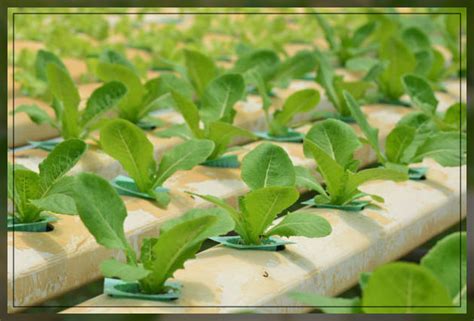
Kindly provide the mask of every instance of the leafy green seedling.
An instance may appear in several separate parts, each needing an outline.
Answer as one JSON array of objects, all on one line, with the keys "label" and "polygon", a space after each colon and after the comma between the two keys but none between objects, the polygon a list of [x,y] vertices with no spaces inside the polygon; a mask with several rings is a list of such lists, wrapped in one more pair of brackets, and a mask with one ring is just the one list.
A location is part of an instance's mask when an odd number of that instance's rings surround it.
[{"label": "leafy green seedling", "polygon": [[191,99],[177,92],[172,91],[172,96],[175,102],[176,109],[180,112],[184,119],[186,124],[176,125],[156,134],[161,137],[167,137],[178,136],[184,139],[206,139],[214,142],[214,148],[212,152],[208,157],[208,161],[219,159],[223,155],[234,138],[239,137],[245,137],[251,139],[256,138],[254,134],[242,128],[232,125],[236,112],[234,108],[235,103],[243,96],[245,88],[244,81],[241,75],[237,74],[225,74],[214,79],[209,83],[203,95],[200,109],[195,105]]},{"label": "leafy green seedling", "polygon": [[223,200],[211,195],[204,195],[192,194],[202,198],[225,210],[233,219],[235,223],[235,231],[240,237],[244,245],[260,245],[274,235],[286,237],[292,236],[321,237],[328,235],[331,231],[330,225],[324,218],[304,212],[295,212],[287,214],[278,224],[271,226],[278,214],[285,210],[298,200],[299,194],[295,186],[295,174],[293,165],[289,157],[283,148],[269,143],[263,143],[245,156],[243,160],[241,177],[251,190],[246,195],[239,197],[237,210]]},{"label": "leafy green seedling", "polygon": [[159,164],[155,160],[153,144],[148,139],[143,131],[135,125],[123,119],[117,119],[106,123],[101,129],[100,138],[101,147],[106,153],[118,161],[133,180],[136,186],[131,190],[125,187],[129,191],[141,192],[156,200],[160,206],[166,206],[169,202],[169,196],[167,192],[159,189],[167,179],[177,171],[182,170],[188,170],[207,159],[214,149],[214,142],[207,140],[197,139],[193,139],[176,146],[168,151],[164,153]]},{"label": "leafy green seedling", "polygon": [[87,146],[83,141],[76,139],[71,139],[63,142],[56,146],[52,152],[39,164],[39,174],[20,165],[8,165],[8,198],[14,202],[14,219],[16,223],[34,223],[44,218],[42,212],[54,212],[52,213],[76,215],[76,208],[72,199],[63,193],[64,188],[71,182],[71,176],[64,176],[79,160],[86,150]]},{"label": "leafy green seedling", "polygon": [[466,233],[457,232],[447,236],[438,242],[421,260],[420,264],[401,262],[389,263],[377,268],[373,273],[361,273],[359,284],[362,291],[362,297],[345,298],[329,297],[305,293],[291,293],[290,296],[297,301],[310,305],[326,313],[466,313]]},{"label": "leafy green seedling", "polygon": [[80,98],[78,91],[70,75],[62,62],[52,53],[44,52],[38,56],[37,69],[38,76],[46,81],[50,92],[53,98],[52,106],[56,119],[52,119],[47,112],[36,105],[20,105],[15,109],[15,113],[24,112],[28,115],[31,120],[37,124],[47,124],[59,130],[61,136],[65,139],[77,138],[78,139],[85,139],[98,123],[98,121],[106,112],[114,107],[126,96],[127,90],[124,85],[116,81],[112,81],[103,85],[94,91],[87,101],[86,106],[83,110],[79,110]]},{"label": "leafy green seedling", "polygon": [[344,99],[343,94],[344,90],[349,91],[356,99],[360,100],[366,97],[369,90],[373,88],[373,83],[364,80],[354,81],[344,81],[342,76],[337,76],[334,71],[332,66],[327,56],[320,52],[316,52],[316,56],[319,64],[318,67],[316,81],[323,87],[328,98],[338,113],[339,118],[343,120],[351,120],[351,114]]},{"label": "leafy green seedling", "polygon": [[437,111],[438,105],[438,101],[429,82],[425,78],[415,75],[407,75],[403,77],[403,84],[406,92],[409,96],[413,105],[417,110],[417,112],[411,114],[405,118],[406,123],[411,122],[415,119],[439,130],[444,131],[465,131],[467,124],[467,112],[466,105],[462,103],[456,103],[450,106],[443,115]]},{"label": "leafy green seedling", "polygon": [[368,44],[368,40],[376,28],[376,23],[372,21],[365,23],[358,27],[352,32],[351,28],[352,24],[348,24],[345,26],[340,26],[336,29],[328,22],[324,15],[320,14],[316,14],[315,16],[321,28],[322,28],[332,54],[336,56],[341,66],[343,66],[350,59],[361,56],[371,51],[373,51],[377,48],[372,44]]},{"label": "leafy green seedling", "polygon": [[140,293],[148,294],[163,294],[170,290],[166,281],[172,277],[175,271],[184,268],[183,264],[188,260],[194,257],[204,240],[210,237],[226,233],[233,229],[233,222],[225,212],[219,209],[210,209],[206,210],[194,209],[175,219],[169,220],[161,226],[158,238],[148,238],[143,240],[139,259],[125,235],[124,224],[127,214],[126,208],[121,198],[106,180],[96,175],[88,173],[82,173],[77,176],[68,193],[73,197],[80,217],[86,227],[99,244],[107,248],[120,250],[124,252],[126,259],[125,264],[112,258],[102,262],[100,267],[104,277],[117,278],[128,283],[138,283]]},{"label": "leafy green seedling", "polygon": [[[466,137],[464,133],[454,132],[441,132],[434,130],[430,124],[424,121],[424,117],[419,117],[413,113],[409,114],[403,119],[399,121],[396,126],[388,135],[386,140],[384,152],[379,144],[378,133],[378,129],[371,127],[357,102],[353,98],[351,95],[345,92],[345,99],[353,115],[360,127],[365,137],[364,142],[370,145],[377,155],[378,162],[387,168],[391,168],[399,170],[403,172],[408,172],[408,165],[420,162],[425,158],[431,158],[438,162],[441,166],[458,166],[465,163]],[[418,91],[418,95],[423,95],[423,91]]]},{"label": "leafy green seedling", "polygon": [[150,80],[143,84],[135,68],[130,61],[115,51],[107,50],[100,55],[96,68],[96,72],[99,78],[104,81],[117,81],[125,85],[127,92],[125,96],[118,105],[119,113],[119,117],[127,120],[140,126],[145,129],[151,129],[160,124],[158,120],[150,116],[150,113],[164,107],[169,107],[173,103],[170,97],[169,92],[173,90],[179,91],[187,95],[192,94],[192,89],[190,85],[187,81],[169,73]]},{"label": "leafy green seedling", "polygon": [[357,171],[359,163],[354,157],[354,153],[361,145],[352,127],[344,122],[333,119],[328,119],[314,125],[307,134],[304,141],[304,149],[306,157],[313,157],[317,164],[317,170],[322,176],[326,186],[324,189],[311,174],[309,170],[302,167],[296,167],[297,185],[316,191],[318,195],[314,198],[314,205],[324,207],[336,206],[347,207],[356,206],[360,198],[368,196],[379,202],[384,202],[380,196],[367,194],[358,189],[363,183],[374,180],[388,180],[399,181],[407,179],[407,175],[396,170],[381,168],[374,168]]}]

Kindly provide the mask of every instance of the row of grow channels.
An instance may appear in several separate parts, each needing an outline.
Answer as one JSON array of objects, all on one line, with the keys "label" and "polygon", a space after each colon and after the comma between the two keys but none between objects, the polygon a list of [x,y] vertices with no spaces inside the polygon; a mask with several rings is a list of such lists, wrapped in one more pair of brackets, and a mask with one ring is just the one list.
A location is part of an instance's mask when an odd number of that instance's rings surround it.
[{"label": "row of grow channels", "polygon": [[[184,104],[182,100],[182,102],[181,106],[185,105],[187,109],[192,104],[189,104],[189,100],[187,101],[184,100]],[[411,79],[407,78],[405,79],[405,83],[409,83]],[[191,130],[193,124],[188,122],[188,126],[190,127]],[[173,95],[176,97],[173,97],[175,101],[180,99],[179,98],[177,99],[175,98],[180,96]],[[327,197],[328,195],[328,193],[320,195],[325,196]],[[330,129],[331,127],[332,126],[336,126],[334,125],[327,125]],[[124,122],[121,125],[126,127]],[[436,106],[435,104],[431,104],[434,105],[434,108],[435,110]],[[367,133],[370,133],[370,130],[367,130]],[[328,200],[324,200],[324,197],[323,197],[323,201],[327,201]],[[368,137],[370,141],[370,134]],[[348,164],[344,164],[345,167]],[[53,68],[49,68],[52,70],[53,70]],[[315,189],[316,189],[316,187],[312,187]],[[323,203],[327,203],[327,202],[321,202]],[[346,100],[346,104],[348,103]],[[350,97],[349,100],[347,101],[350,101]],[[144,176],[140,177],[143,178]],[[335,198],[337,196],[336,194]],[[433,101],[432,99],[431,102]],[[338,126],[334,127],[335,128]],[[412,78],[411,80],[413,80]],[[347,98],[346,96],[345,98]],[[327,123],[329,124],[329,122]],[[380,154],[379,152],[378,154]],[[346,155],[345,157],[347,157]],[[156,174],[155,172],[154,174]],[[373,138],[373,135],[372,136]],[[153,177],[153,174],[152,175]],[[321,201],[321,198],[320,199]]]}]

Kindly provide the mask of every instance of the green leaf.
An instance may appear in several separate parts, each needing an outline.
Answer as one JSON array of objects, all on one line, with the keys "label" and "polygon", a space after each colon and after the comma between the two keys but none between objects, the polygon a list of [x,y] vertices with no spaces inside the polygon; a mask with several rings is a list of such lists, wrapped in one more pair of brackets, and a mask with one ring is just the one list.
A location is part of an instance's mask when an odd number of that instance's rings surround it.
[{"label": "green leaf", "polygon": [[408,179],[407,173],[402,172],[398,170],[383,168],[371,168],[360,171],[354,174],[350,173],[348,179],[345,191],[348,196],[352,194],[358,189],[356,188],[366,182],[376,180],[382,180],[403,181]]},{"label": "green leaf", "polygon": [[35,104],[29,105],[23,104],[15,108],[14,112],[15,114],[23,112],[27,114],[30,119],[36,124],[40,125],[43,124],[47,124],[51,126],[55,127],[56,125],[46,111]]},{"label": "green leaf", "polygon": [[139,266],[135,266],[120,262],[114,259],[109,259],[104,261],[100,265],[100,269],[103,275],[108,278],[118,278],[126,282],[131,282],[139,280],[144,278],[150,274],[151,272]]},{"label": "green leaf", "polygon": [[116,64],[119,65],[126,67],[132,71],[136,73],[135,67],[133,65],[130,61],[117,51],[109,49],[106,49],[100,53],[99,57],[99,61],[102,63]]},{"label": "green leaf", "polygon": [[389,62],[388,65],[380,75],[379,80],[380,88],[389,99],[397,99],[404,94],[404,90],[401,78],[406,74],[414,71],[416,64],[416,60],[414,55],[403,41],[395,37],[391,37],[384,41],[380,47],[379,54],[380,60]]},{"label": "green leaf", "polygon": [[185,140],[186,140],[194,138],[194,136],[187,125],[188,124],[175,124],[163,130],[153,133],[158,137],[166,138],[177,137],[181,138]]},{"label": "green leaf", "polygon": [[340,111],[341,101],[340,103],[339,97],[334,86],[334,73],[333,68],[327,56],[321,52],[317,51],[315,54],[318,61],[318,68],[316,77],[316,81],[324,88],[325,94],[332,104],[336,110]]},{"label": "green leaf", "polygon": [[435,246],[420,260],[420,265],[432,271],[438,279],[449,291],[450,295],[453,300],[454,305],[459,305],[462,296],[462,292],[466,290],[467,261],[466,256],[466,244],[467,240],[465,231],[463,233],[455,232],[445,237],[441,240],[437,242]]},{"label": "green leaf", "polygon": [[295,166],[294,168],[296,177],[296,181],[295,183],[297,187],[302,187],[312,191],[316,191],[318,193],[323,195],[328,196],[325,190],[324,189],[316,179],[312,173],[310,169],[300,166]]},{"label": "green leaf", "polygon": [[260,75],[265,84],[274,76],[276,69],[280,62],[280,60],[276,52],[272,50],[264,49],[257,49],[250,52],[240,57],[236,62],[232,70],[232,72],[244,74],[248,74],[254,72]]},{"label": "green leaf", "polygon": [[120,116],[132,122],[137,122],[140,114],[144,97],[146,93],[145,87],[141,83],[140,79],[136,74],[136,73],[127,67],[122,65],[102,62],[97,65],[96,72],[99,78],[103,81],[108,82],[115,81],[120,82],[126,86],[127,92],[121,100],[119,104],[120,110]]},{"label": "green leaf", "polygon": [[83,127],[88,126],[99,117],[112,108],[116,106],[125,95],[127,91],[126,87],[121,83],[114,81],[108,83],[103,85],[95,90],[89,98],[87,102],[86,106],[81,116],[81,126]]},{"label": "green leaf", "polygon": [[438,308],[441,306],[451,306],[452,304],[447,289],[436,278],[430,270],[412,263],[397,262],[385,265],[377,269],[373,272],[363,293],[362,305],[364,313],[441,313],[452,312],[452,308]]},{"label": "green leaf", "polygon": [[313,52],[307,51],[300,51],[293,56],[287,59],[280,64],[278,68],[277,72],[275,76],[276,80],[285,86],[288,84],[291,79],[297,78],[302,76],[307,73],[315,70],[317,63],[316,58]]},{"label": "green leaf", "polygon": [[184,50],[185,61],[187,70],[188,77],[196,90],[199,96],[203,96],[202,95],[209,82],[216,77],[218,73],[218,69],[214,63],[210,58],[199,52],[190,50]]},{"label": "green leaf", "polygon": [[436,110],[438,104],[438,100],[436,98],[430,85],[426,80],[421,77],[414,75],[407,75],[403,77],[403,82],[405,89],[410,97],[413,103],[424,111],[430,114],[434,114]]},{"label": "green leaf", "polygon": [[345,199],[340,199],[343,195],[344,189],[347,182],[348,176],[344,168],[335,160],[316,144],[309,140],[305,139],[304,144],[308,152],[312,154],[317,164],[317,168],[323,177],[328,193],[330,194],[331,200],[334,204],[344,203]]},{"label": "green leaf", "polygon": [[260,237],[264,235],[265,231],[271,224],[278,214],[293,204],[298,200],[299,194],[295,187],[283,186],[270,186],[251,191],[245,195],[242,202],[244,208],[241,208],[243,214],[247,232],[248,232],[249,241],[253,244],[260,244]]},{"label": "green leaf", "polygon": [[171,228],[161,233],[158,239],[154,244],[151,250],[150,260],[143,262],[145,268],[152,272],[145,278],[140,280],[141,289],[146,293],[162,293],[164,284],[167,279],[173,276],[174,272],[179,269],[184,267],[183,264],[189,259],[193,258],[203,242],[209,235],[206,231],[213,228],[218,222],[218,217],[213,215],[208,215],[195,218],[193,217],[182,221]]},{"label": "green leaf", "polygon": [[364,24],[357,28],[354,32],[351,42],[351,46],[355,48],[362,46],[364,41],[368,39],[368,37],[372,34],[376,27],[376,23],[374,21],[370,21],[370,22]]},{"label": "green leaf", "polygon": [[41,210],[29,202],[31,200],[40,198],[43,193],[39,175],[32,171],[23,169],[14,169],[13,177],[14,176],[13,194],[15,207],[15,216],[23,223],[33,222],[38,221]]},{"label": "green leaf", "polygon": [[[305,137],[305,141],[311,141],[324,151],[328,155],[343,167],[345,168],[352,163],[354,153],[361,145],[355,133],[353,128],[349,125],[339,120],[333,119],[327,119],[312,126]],[[306,142],[304,145],[304,150],[306,155],[311,155],[307,148]]]},{"label": "green leaf", "polygon": [[313,89],[305,89],[296,92],[291,95],[286,99],[284,104],[281,110],[276,111],[270,126],[272,133],[276,128],[277,132],[274,134],[278,134],[282,130],[277,130],[282,127],[286,129],[290,122],[294,118],[296,114],[310,111],[316,107],[320,100],[320,96],[319,92]]},{"label": "green leaf", "polygon": [[441,165],[449,167],[464,165],[466,161],[466,136],[464,133],[454,132],[440,132],[435,134],[430,135],[420,147],[418,148],[414,157],[414,162],[420,162],[425,158],[432,158]]},{"label": "green leaf", "polygon": [[155,180],[154,187],[160,186],[172,175],[177,171],[182,170],[188,170],[205,161],[214,149],[214,143],[209,140],[200,140],[192,139],[176,146],[170,150],[164,153],[159,165]]},{"label": "green leaf", "polygon": [[55,182],[68,172],[75,166],[87,149],[87,144],[81,140],[77,139],[69,139],[58,144],[39,165],[39,174],[43,188],[46,191],[50,189]]},{"label": "green leaf", "polygon": [[361,300],[359,297],[351,298],[326,297],[315,294],[307,293],[293,292],[289,294],[289,297],[297,301],[302,303],[307,306],[311,306],[325,313],[350,314],[361,313]]},{"label": "green leaf", "polygon": [[379,162],[383,163],[385,160],[382,153],[381,149],[379,145],[378,133],[378,129],[371,127],[366,118],[359,105],[356,100],[352,97],[350,93],[344,92],[343,94],[348,108],[350,109],[352,115],[358,124],[363,133],[371,147],[373,148],[377,155]]},{"label": "green leaf", "polygon": [[199,127],[200,118],[199,111],[195,104],[191,100],[186,97],[175,91],[172,91],[172,96],[175,102],[175,106],[179,112],[180,112],[189,128],[196,138],[203,138],[204,136],[203,130]]},{"label": "green leaf", "polygon": [[338,111],[339,111],[341,115],[346,116],[350,116],[351,114],[350,110],[347,106],[347,102],[345,101],[343,93],[346,91],[352,95],[357,101],[366,97],[367,91],[373,87],[373,83],[368,81],[363,81],[365,80],[347,82],[342,80],[342,77],[334,77],[334,86],[336,90],[340,104]]},{"label": "green leaf", "polygon": [[385,150],[388,161],[399,164],[407,164],[406,162],[412,157],[406,155],[406,151],[408,147],[412,144],[415,138],[416,130],[415,128],[404,125],[400,125],[402,126],[397,126],[391,131],[387,137],[386,141]]},{"label": "green leaf", "polygon": [[452,105],[451,105],[446,112],[443,119],[446,124],[457,130],[465,131],[467,126],[467,109],[466,104],[462,103],[457,103]]},{"label": "green leaf", "polygon": [[323,237],[329,235],[332,230],[331,226],[327,220],[320,216],[314,214],[302,212],[294,212],[286,215],[281,222],[280,222],[266,233],[267,236],[273,235],[277,235],[285,237],[296,236],[302,236],[310,238]]},{"label": "green leaf", "polygon": [[295,183],[295,174],[292,162],[285,150],[281,147],[270,143],[262,143],[250,152],[243,158],[241,174],[242,180],[253,190],[270,186],[293,186]]},{"label": "green leaf", "polygon": [[74,138],[78,138],[80,134],[80,128],[78,120],[79,116],[78,108],[80,101],[79,93],[73,81],[67,71],[55,64],[48,64],[46,70],[49,88],[52,94],[61,105],[62,107],[62,135],[65,139]]},{"label": "green leaf", "polygon": [[214,151],[208,159],[216,159],[226,151],[228,146],[234,138],[239,137],[245,137],[251,139],[255,139],[256,137],[254,134],[247,130],[233,125],[228,123],[217,121],[209,124],[207,136],[206,138],[213,141],[215,145]]},{"label": "green leaf", "polygon": [[74,199],[66,195],[62,194],[52,194],[35,200],[30,200],[31,204],[44,211],[47,211],[59,214],[78,215]]},{"label": "green leaf", "polygon": [[214,121],[220,121],[232,123],[236,112],[233,108],[236,102],[237,102],[243,97],[245,90],[245,85],[243,77],[239,74],[225,74],[214,79],[209,83],[204,92],[202,98],[202,102],[201,113],[202,119],[206,124]]},{"label": "green leaf", "polygon": [[55,64],[59,67],[63,69],[67,72],[67,68],[66,67],[59,57],[54,54],[51,52],[40,49],[37,53],[35,63],[35,67],[36,77],[43,81],[47,82],[47,75],[46,68],[48,64]]},{"label": "green leaf", "polygon": [[336,38],[335,32],[334,30],[327,20],[324,15],[318,14],[316,14],[315,17],[322,29],[323,29],[326,41],[329,43],[329,47],[334,51],[337,51],[339,47]]},{"label": "green leaf", "polygon": [[100,137],[101,148],[114,159],[118,160],[125,170],[134,181],[141,192],[147,192],[152,188],[156,171],[156,163],[154,157],[154,150],[153,145],[148,139],[142,130],[128,121],[120,119],[109,121],[101,130]]},{"label": "green leaf", "polygon": [[127,215],[127,211],[123,201],[113,187],[104,179],[94,174],[88,173],[81,173],[75,176],[75,181],[69,194],[75,201],[77,210],[83,223],[89,231],[94,237],[98,244],[102,245],[110,249],[121,249],[125,251],[129,260],[135,261],[135,255],[125,236],[123,225]]},{"label": "green leaf", "polygon": [[431,44],[429,39],[427,35],[417,27],[409,27],[403,31],[401,35],[403,40],[407,45],[413,52],[419,52],[425,50],[431,49]]}]

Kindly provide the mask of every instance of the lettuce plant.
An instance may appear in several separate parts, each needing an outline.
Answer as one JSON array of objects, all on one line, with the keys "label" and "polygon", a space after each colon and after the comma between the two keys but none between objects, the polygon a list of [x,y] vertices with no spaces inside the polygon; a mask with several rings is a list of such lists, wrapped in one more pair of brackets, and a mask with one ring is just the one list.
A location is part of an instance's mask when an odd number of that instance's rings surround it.
[{"label": "lettuce plant", "polygon": [[123,225],[127,215],[127,211],[123,201],[114,189],[101,177],[88,173],[81,173],[74,178],[74,182],[68,192],[74,200],[82,222],[100,245],[110,249],[122,250],[127,260],[123,263],[115,259],[109,259],[102,262],[100,268],[105,277],[118,278],[125,282],[131,282],[138,283],[139,291],[146,294],[161,294],[170,291],[166,281],[172,277],[176,270],[184,268],[184,263],[195,256],[204,240],[210,237],[226,233],[233,229],[233,221],[220,209],[208,210],[193,209],[178,218],[170,220],[160,226],[159,237],[147,238],[143,240],[139,258],[126,237]]},{"label": "lettuce plant", "polygon": [[71,177],[65,175],[79,160],[86,150],[87,146],[83,141],[76,139],[71,139],[63,142],[56,146],[52,152],[39,164],[39,174],[20,165],[8,165],[8,198],[14,202],[14,218],[17,223],[35,223],[43,218],[42,213],[46,211],[61,214],[76,215],[76,210],[73,199],[64,194],[64,188],[70,183]]},{"label": "lettuce plant", "polygon": [[304,149],[306,157],[313,157],[317,164],[317,169],[324,181],[326,187],[323,188],[306,168],[296,167],[296,181],[298,186],[305,187],[318,193],[313,200],[316,205],[324,206],[328,205],[345,206],[352,206],[361,198],[368,196],[377,201],[383,202],[382,197],[375,195],[370,195],[359,190],[359,186],[366,182],[374,180],[388,180],[399,181],[407,179],[407,175],[399,171],[385,168],[373,168],[357,171],[360,162],[355,159],[353,154],[361,145],[352,127],[344,122],[334,119],[329,119],[315,124],[306,135],[304,142]]},{"label": "lettuce plant", "polygon": [[214,148],[214,144],[212,141],[200,139],[192,139],[176,146],[163,154],[158,165],[155,159],[153,145],[148,139],[143,131],[135,125],[123,119],[117,119],[106,123],[101,129],[100,136],[100,143],[103,150],[109,155],[121,163],[123,168],[134,181],[137,191],[144,193],[155,199],[160,206],[166,206],[169,202],[169,196],[167,192],[158,190],[169,177],[179,170],[187,170],[204,161],[212,152]]},{"label": "lettuce plant", "polygon": [[444,114],[442,115],[437,111],[438,101],[429,82],[425,78],[415,75],[407,75],[403,77],[403,84],[406,92],[409,96],[414,107],[417,111],[406,116],[403,122],[410,123],[414,121],[425,124],[440,131],[465,131],[467,124],[467,112],[466,105],[462,103],[456,103],[450,106]]},{"label": "lettuce plant", "polygon": [[178,136],[185,139],[205,139],[214,142],[214,148],[211,154],[209,155],[208,160],[216,160],[225,153],[232,140],[237,137],[246,137],[252,139],[256,137],[250,132],[237,126],[232,125],[236,112],[234,108],[235,103],[240,100],[244,92],[244,81],[241,75],[237,74],[225,74],[212,80],[207,86],[205,91],[202,96],[201,105],[199,109],[190,98],[185,96],[178,92],[172,91],[172,96],[174,100],[176,109],[180,112],[186,124],[176,125],[157,134],[159,137],[167,137]]},{"label": "lettuce plant", "polygon": [[[446,131],[446,132],[435,130],[429,120],[422,114],[411,113],[401,119],[387,137],[384,150],[380,147],[378,136],[378,129],[371,127],[357,102],[353,98],[349,93],[345,92],[345,99],[353,115],[360,127],[365,137],[364,142],[370,145],[375,152],[379,163],[386,167],[408,172],[408,165],[420,162],[425,158],[431,158],[438,162],[441,166],[458,166],[465,163],[466,139],[466,135],[457,131]],[[426,95],[427,91],[418,89],[416,92],[418,96],[413,98],[417,103],[421,99],[425,102],[429,101],[434,102],[434,96],[430,95]],[[425,108],[431,108],[429,104]]]},{"label": "lettuce plant", "polygon": [[438,241],[435,245],[421,260],[419,264],[403,262],[396,262],[383,265],[371,273],[362,273],[358,282],[362,293],[361,297],[345,298],[327,297],[314,294],[295,292],[290,294],[290,297],[306,305],[310,305],[326,313],[465,313],[466,305],[466,271],[467,267],[466,252],[466,233],[455,232]]},{"label": "lettuce plant", "polygon": [[24,112],[28,115],[31,120],[37,124],[47,124],[59,130],[61,136],[65,139],[86,139],[91,131],[94,129],[101,117],[108,111],[117,105],[126,94],[127,90],[121,83],[114,81],[105,84],[94,91],[87,101],[86,106],[83,110],[79,110],[80,98],[78,90],[61,60],[53,54],[48,52],[39,52],[36,66],[38,78],[46,80],[53,99],[51,107],[54,111],[55,119],[52,119],[47,112],[36,105],[20,105],[15,109],[15,113]]},{"label": "lettuce plant", "polygon": [[340,25],[335,28],[334,29],[324,16],[325,15],[317,14],[315,16],[324,33],[332,54],[336,56],[340,64],[343,65],[350,59],[363,55],[375,49],[373,45],[369,44],[368,41],[377,26],[374,21],[369,21],[357,27],[352,33],[350,29],[351,23],[344,26]]},{"label": "lettuce plant", "polygon": [[98,76],[102,81],[117,81],[125,85],[128,91],[118,105],[118,111],[119,117],[125,119],[146,129],[153,128],[160,122],[150,116],[150,113],[164,107],[170,107],[171,102],[169,93],[172,89],[187,95],[191,94],[191,89],[190,85],[187,81],[169,73],[150,80],[143,84],[134,65],[124,57],[115,51],[105,50],[100,56],[95,69]]},{"label": "lettuce plant", "polygon": [[250,189],[248,193],[238,198],[238,210],[224,201],[211,195],[203,195],[193,194],[206,200],[225,210],[235,222],[235,231],[240,237],[243,243],[247,245],[258,245],[267,240],[270,236],[275,235],[286,237],[292,236],[321,237],[328,235],[331,231],[329,223],[322,217],[302,212],[287,213],[278,224],[271,226],[278,214],[284,211],[298,200],[299,194],[295,186],[295,174],[293,165],[289,157],[283,148],[269,143],[263,143],[247,154],[243,160],[241,176]]},{"label": "lettuce plant", "polygon": [[368,96],[368,91],[373,88],[373,84],[370,82],[365,80],[351,81],[344,81],[342,76],[336,75],[334,70],[326,55],[320,52],[316,52],[316,55],[318,63],[317,75],[316,80],[325,90],[326,95],[338,113],[338,117],[344,120],[351,120],[351,114],[344,99],[343,94],[344,90],[349,91],[356,99],[361,100]]}]

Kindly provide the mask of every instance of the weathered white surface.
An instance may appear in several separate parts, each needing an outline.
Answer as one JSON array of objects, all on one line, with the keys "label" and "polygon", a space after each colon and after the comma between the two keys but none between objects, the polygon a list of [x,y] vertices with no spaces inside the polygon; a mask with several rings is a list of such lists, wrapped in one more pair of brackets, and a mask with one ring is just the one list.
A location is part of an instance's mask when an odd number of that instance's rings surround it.
[{"label": "weathered white surface", "polygon": [[325,216],[330,222],[334,231],[328,237],[315,239],[296,237],[289,238],[297,244],[288,245],[286,250],[281,252],[243,251],[217,246],[198,254],[196,259],[185,263],[185,269],[177,272],[174,278],[184,285],[181,298],[170,303],[125,299],[116,299],[103,295],[87,301],[73,308],[65,310],[64,313],[218,313],[248,311],[291,313],[310,310],[288,298],[288,293],[295,291],[313,292],[323,295],[335,295],[355,284],[361,272],[369,271],[386,262],[396,259],[461,219],[466,213],[466,188],[465,179],[461,180],[459,167],[445,169],[431,161],[425,161],[429,169],[426,181],[409,181],[398,183],[387,181],[374,181],[362,187],[364,191],[382,196],[387,201],[378,209],[366,209],[359,213],[322,209],[310,209],[312,213]]}]

